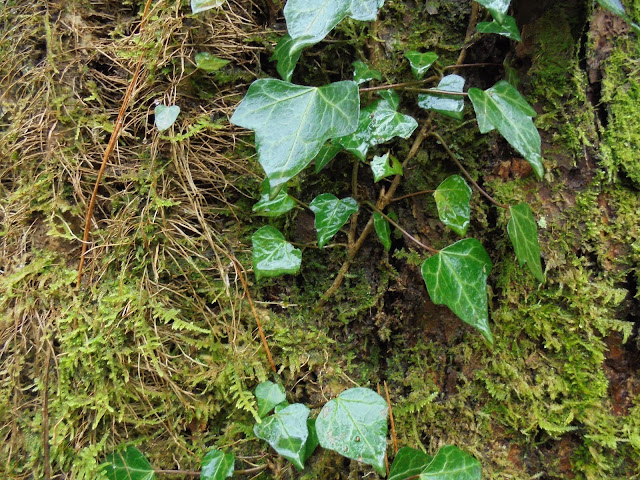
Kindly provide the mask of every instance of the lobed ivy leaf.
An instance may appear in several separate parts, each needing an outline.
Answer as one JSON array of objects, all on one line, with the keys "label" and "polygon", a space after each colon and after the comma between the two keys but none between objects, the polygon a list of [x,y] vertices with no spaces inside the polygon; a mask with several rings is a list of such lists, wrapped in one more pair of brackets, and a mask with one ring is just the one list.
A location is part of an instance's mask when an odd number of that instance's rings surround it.
[{"label": "lobed ivy leaf", "polygon": [[304,469],[305,456],[307,452],[307,440],[309,436],[309,430],[307,422],[310,410],[304,405],[297,403],[288,406],[276,413],[266,418],[261,423],[254,425],[254,434],[259,438],[268,442],[271,447],[280,455],[292,462],[295,467],[300,470]]},{"label": "lobed ivy leaf", "polygon": [[304,38],[293,39],[289,34],[285,34],[278,42],[269,61],[277,61],[276,68],[283,80],[290,82],[297,63],[301,55],[302,50],[308,46],[318,43]]},{"label": "lobed ivy leaf", "polygon": [[419,450],[408,447],[402,447],[397,453],[391,466],[388,480],[404,480],[421,474],[423,470],[427,467],[433,458]]},{"label": "lobed ivy leaf", "polygon": [[382,79],[382,75],[379,71],[372,68],[367,65],[361,61],[356,61],[352,63],[354,70],[354,81],[359,85],[367,82],[374,79],[381,81]]},{"label": "lobed ivy leaf", "polygon": [[470,220],[470,201],[472,194],[472,190],[460,175],[454,175],[449,177],[441,183],[433,194],[436,202],[440,220],[461,236],[466,235]]},{"label": "lobed ivy leaf", "polygon": [[159,132],[161,132],[166,130],[172,126],[176,120],[180,112],[180,107],[176,105],[171,106],[159,105],[154,109],[155,120],[155,124]]},{"label": "lobed ivy leaf", "polygon": [[[444,115],[458,120],[462,120],[464,113],[464,98],[456,96],[456,97],[439,94],[432,94],[428,93],[418,95],[418,104],[422,109],[433,110]],[[438,86],[437,90],[461,93],[464,89],[465,79],[457,75],[448,75],[443,77]]]},{"label": "lobed ivy leaf", "polygon": [[388,90],[381,94],[383,98],[362,109],[360,113],[357,131],[336,140],[343,148],[357,156],[360,160],[365,161],[369,148],[387,142],[395,137],[408,138],[418,126],[416,120],[410,116],[396,112],[400,97],[393,91]]},{"label": "lobed ivy leaf", "polygon": [[498,23],[502,24],[506,16],[506,13],[509,7],[511,0],[475,0],[480,4],[484,6],[490,12],[492,16]]},{"label": "lobed ivy leaf", "polygon": [[541,154],[541,139],[539,133],[532,120],[537,114],[517,90],[516,88],[506,81],[502,80],[488,90],[484,91],[477,88],[470,88],[468,93],[474,107],[480,131],[483,135],[496,128],[512,147],[514,147],[531,164],[537,176],[542,179],[544,171]]},{"label": "lobed ivy leaf", "polygon": [[123,451],[117,451],[107,456],[104,466],[104,472],[108,480],[152,480],[156,478],[154,471],[148,461],[144,456],[137,448],[131,446]]},{"label": "lobed ivy leaf", "polygon": [[376,471],[382,476],[386,473],[384,460],[387,442],[387,419],[388,409],[387,402],[375,392],[366,388],[353,388],[342,392],[339,396],[325,404],[316,421],[316,426],[320,445],[324,448],[336,451],[341,455],[373,466]]},{"label": "lobed ivy leaf", "polygon": [[229,63],[229,60],[222,59],[211,54],[207,52],[200,52],[195,55],[195,60],[197,68],[202,70],[208,73],[216,72]]},{"label": "lobed ivy leaf", "polygon": [[540,257],[540,248],[538,240],[537,224],[531,208],[527,203],[524,202],[510,208],[511,217],[506,227],[520,265],[526,264],[529,270],[537,280],[544,283],[544,277]]},{"label": "lobed ivy leaf", "polygon": [[409,61],[412,71],[415,77],[419,80],[423,78],[425,74],[432,65],[437,59],[438,55],[432,52],[423,53],[416,51],[405,51],[405,56]]},{"label": "lobed ivy leaf", "polygon": [[479,461],[472,456],[454,446],[443,446],[436,454],[431,461],[420,474],[419,479],[422,480],[481,480],[481,466]]},{"label": "lobed ivy leaf", "polygon": [[221,6],[224,2],[224,0],[191,0],[191,5],[192,13],[197,13]]},{"label": "lobed ivy leaf", "polygon": [[382,215],[377,212],[373,212],[374,223],[374,227],[375,231],[383,246],[386,251],[389,251],[391,247],[391,233],[389,223]]},{"label": "lobed ivy leaf", "polygon": [[226,454],[219,450],[211,450],[205,454],[202,460],[202,466],[200,476],[200,480],[223,480],[233,476],[234,470],[234,463],[235,459],[233,454]]},{"label": "lobed ivy leaf", "polygon": [[342,146],[336,143],[326,143],[321,149],[314,161],[315,165],[315,172],[318,173],[340,152],[343,150]]},{"label": "lobed ivy leaf", "polygon": [[338,82],[321,87],[305,87],[274,79],[259,79],[250,86],[247,94],[231,117],[231,122],[239,126],[255,130],[256,144],[258,159],[267,176],[272,194],[276,193],[283,185],[306,167],[316,156],[327,139],[348,135],[356,130],[359,111],[359,96],[357,84],[351,81]]},{"label": "lobed ivy leaf", "polygon": [[402,175],[403,173],[402,165],[396,157],[392,156],[391,156],[389,152],[382,156],[374,156],[374,157],[371,163],[371,167],[374,177],[374,181],[377,182],[389,176]]},{"label": "lobed ivy leaf", "polygon": [[315,213],[315,227],[317,231],[318,241],[318,245],[321,249],[340,229],[348,220],[350,216],[358,211],[358,204],[353,198],[349,197],[343,199],[339,199],[332,194],[326,193],[314,198],[308,207]]},{"label": "lobed ivy leaf", "polygon": [[300,250],[293,247],[278,230],[271,226],[265,226],[256,231],[252,237],[253,250],[252,261],[256,278],[281,276],[279,275],[297,273],[300,267],[302,255]]},{"label": "lobed ivy leaf", "polygon": [[259,202],[254,205],[252,209],[253,212],[258,215],[268,217],[276,217],[288,212],[296,206],[295,200],[286,193],[286,186],[281,189],[273,199],[271,196],[268,179],[265,179],[261,184],[261,196]]},{"label": "lobed ivy leaf", "polygon": [[515,41],[521,41],[522,39],[514,17],[507,15],[502,23],[498,23],[497,21],[487,22],[481,22],[477,24],[477,31],[481,33],[488,33],[501,35]]},{"label": "lobed ivy leaf", "polygon": [[256,387],[255,394],[258,406],[258,416],[263,417],[270,413],[272,409],[286,400],[286,395],[284,387],[280,384],[276,384],[270,381],[266,381],[261,383]]},{"label": "lobed ivy leaf", "polygon": [[631,26],[634,31],[638,34],[640,34],[640,26],[632,21],[630,17],[627,15],[624,7],[620,0],[597,0],[597,3],[626,20]]},{"label": "lobed ivy leaf", "polygon": [[462,320],[478,329],[489,342],[493,344],[493,338],[490,330],[488,318],[487,278],[492,268],[491,260],[482,245],[475,239],[470,238],[461,240],[447,247],[431,257],[425,260],[422,266],[422,275],[427,287],[430,297],[435,304],[443,304],[447,306]]}]

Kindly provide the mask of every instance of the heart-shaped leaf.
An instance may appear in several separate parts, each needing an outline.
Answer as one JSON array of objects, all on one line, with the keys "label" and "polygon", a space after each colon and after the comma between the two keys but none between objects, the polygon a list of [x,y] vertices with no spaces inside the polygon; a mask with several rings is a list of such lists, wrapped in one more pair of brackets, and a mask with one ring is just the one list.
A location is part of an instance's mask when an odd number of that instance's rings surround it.
[{"label": "heart-shaped leaf", "polygon": [[260,201],[253,206],[253,212],[259,215],[267,217],[276,217],[288,212],[294,208],[296,204],[294,199],[286,193],[286,187],[283,187],[273,199],[271,197],[268,179],[265,179],[261,185],[261,196]]},{"label": "heart-shaped leaf", "polygon": [[537,176],[542,179],[544,171],[541,154],[541,139],[539,133],[532,120],[537,114],[517,90],[509,82],[501,81],[486,91],[475,88],[470,88],[468,93],[474,107],[479,127],[481,133],[486,133],[496,128],[512,147],[514,147],[531,164]]},{"label": "heart-shaped leaf", "polygon": [[155,108],[154,115],[155,113],[155,124],[159,132],[166,130],[172,126],[176,120],[180,112],[180,107],[176,105],[171,106],[159,105]]},{"label": "heart-shaped leaf", "polygon": [[488,33],[501,35],[516,41],[522,41],[521,36],[517,26],[515,18],[507,15],[502,24],[496,21],[488,22],[481,22],[477,24],[477,31],[481,33]]},{"label": "heart-shaped leaf", "polygon": [[224,2],[224,0],[191,0],[191,5],[192,13],[197,13],[221,6]]},{"label": "heart-shaped leaf", "polygon": [[416,51],[405,51],[405,56],[409,61],[412,71],[414,75],[417,79],[422,79],[427,71],[431,66],[437,59],[438,55],[432,52],[423,53]]},{"label": "heart-shaped leaf", "polygon": [[361,160],[365,162],[368,149],[372,147],[386,142],[395,137],[408,138],[418,126],[415,118],[396,112],[399,101],[398,95],[390,90],[383,93],[384,97],[361,110],[357,130],[353,133],[335,140],[345,149],[357,156]]},{"label": "heart-shaped leaf", "polygon": [[352,64],[355,70],[354,73],[354,81],[359,85],[367,82],[374,79],[381,81],[382,79],[382,74],[377,70],[371,68],[367,65],[361,61],[356,61]]},{"label": "heart-shaped leaf", "polygon": [[152,480],[156,478],[153,470],[149,462],[137,448],[129,446],[126,450],[114,452],[106,457],[105,465],[103,470],[108,480]]},{"label": "heart-shaped leaf", "polygon": [[[441,114],[458,120],[462,120],[464,113],[464,98],[461,96],[451,96],[440,94],[432,94],[428,93],[418,95],[418,105],[422,108],[435,111]],[[437,90],[444,91],[448,91],[462,94],[465,82],[464,78],[457,75],[446,75],[439,83]]]},{"label": "heart-shaped leaf", "polygon": [[234,113],[231,119],[232,123],[255,131],[256,143],[259,160],[268,177],[272,195],[282,185],[301,171],[316,157],[326,140],[350,134],[356,130],[359,111],[359,96],[357,84],[351,81],[338,82],[322,87],[305,87],[274,79],[261,79],[254,82],[250,87],[247,94]]},{"label": "heart-shaped leaf", "polygon": [[373,466],[378,473],[382,475],[386,473],[384,460],[387,442],[387,421],[388,407],[386,401],[374,391],[366,388],[353,388],[342,392],[339,396],[325,404],[316,421],[316,426],[320,445],[324,448],[333,450],[344,456]]},{"label": "heart-shaped leaf", "polygon": [[211,73],[219,70],[223,67],[229,63],[229,60],[222,59],[211,54],[207,52],[200,52],[195,55],[196,67],[208,73]]},{"label": "heart-shaped leaf", "polygon": [[458,175],[454,175],[449,177],[441,183],[433,194],[436,202],[440,220],[461,236],[465,235],[469,225],[470,217],[470,200],[472,195],[472,191],[463,178]]},{"label": "heart-shaped leaf", "polygon": [[503,23],[511,0],[475,0],[486,8],[488,9],[494,19],[499,23]]},{"label": "heart-shaped leaf", "polygon": [[542,269],[540,257],[540,248],[538,240],[537,225],[532,211],[530,206],[524,202],[510,208],[511,217],[506,227],[520,265],[526,264],[529,270],[537,280],[544,283],[544,275]]},{"label": "heart-shaped leaf", "polygon": [[340,152],[343,150],[342,146],[336,143],[328,143],[323,146],[318,154],[314,160],[315,166],[315,172],[318,173]]},{"label": "heart-shaped leaf", "polygon": [[315,227],[317,231],[318,239],[318,245],[321,249],[340,229],[347,221],[351,215],[357,212],[359,208],[357,202],[351,197],[340,199],[329,193],[325,193],[318,196],[310,203],[309,208],[315,213]]},{"label": "heart-shaped leaf", "polygon": [[373,215],[374,221],[374,228],[378,237],[383,245],[384,249],[387,251],[389,251],[391,247],[391,233],[389,223],[382,215],[375,211]]},{"label": "heart-shaped leaf", "polygon": [[252,258],[253,268],[257,278],[266,277],[273,277],[285,274],[290,274],[297,273],[300,267],[302,254],[300,250],[294,247],[286,241],[284,237],[278,230],[271,226],[265,226],[256,231],[252,237],[253,249],[253,254]]},{"label": "heart-shaped leaf", "polygon": [[289,460],[301,471],[304,467],[307,440],[309,436],[309,431],[307,421],[309,414],[309,410],[304,404],[293,404],[266,418],[261,423],[254,426],[254,434],[259,438],[268,442],[275,451],[283,457]]},{"label": "heart-shaped leaf", "polygon": [[629,22],[634,31],[638,34],[640,34],[640,26],[632,22],[629,16],[627,15],[624,7],[620,0],[597,0],[597,3],[623,18],[628,22]]},{"label": "heart-shaped leaf", "polygon": [[301,55],[302,50],[307,47],[316,43],[313,39],[304,38],[304,37],[293,39],[289,34],[285,34],[278,42],[269,61],[277,61],[276,68],[283,80],[290,82],[297,63]]},{"label": "heart-shaped leaf", "polygon": [[420,474],[419,480],[481,480],[481,466],[478,460],[465,452],[454,446],[443,446],[437,453],[430,463]]},{"label": "heart-shaped leaf", "polygon": [[219,450],[211,450],[205,454],[202,460],[202,466],[200,476],[200,480],[223,480],[233,476],[234,468],[234,454],[226,454]]},{"label": "heart-shaped leaf", "polygon": [[402,447],[397,453],[391,466],[388,480],[404,480],[419,475],[429,464],[432,460],[432,458],[421,451],[408,447]]},{"label": "heart-shaped leaf", "polygon": [[426,260],[422,266],[422,275],[427,287],[430,297],[435,304],[443,304],[447,306],[462,320],[478,329],[489,342],[493,344],[493,338],[489,327],[488,314],[487,286],[486,282],[492,268],[492,264],[490,258],[483,247],[477,240],[471,238],[461,240],[447,247]]},{"label": "heart-shaped leaf", "polygon": [[374,157],[371,163],[371,167],[374,177],[375,182],[390,176],[401,175],[403,174],[402,166],[396,157],[391,156],[388,151],[384,156],[374,156]]},{"label": "heart-shaped leaf", "polygon": [[266,416],[272,409],[286,400],[286,396],[284,388],[282,385],[274,383],[270,381],[266,381],[261,383],[256,387],[255,394],[258,406],[258,413],[260,417]]}]

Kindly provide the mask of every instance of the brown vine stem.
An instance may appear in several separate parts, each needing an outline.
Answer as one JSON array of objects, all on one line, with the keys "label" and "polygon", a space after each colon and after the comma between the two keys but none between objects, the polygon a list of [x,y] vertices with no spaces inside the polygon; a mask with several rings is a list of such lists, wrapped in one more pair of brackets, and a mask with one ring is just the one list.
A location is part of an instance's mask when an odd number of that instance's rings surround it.
[{"label": "brown vine stem", "polygon": [[478,21],[479,9],[479,4],[473,1],[471,15],[468,25],[465,37],[465,43],[456,62],[456,65],[463,65],[467,54],[467,48],[471,45],[471,41],[474,36],[476,26]]},{"label": "brown vine stem", "polygon": [[410,234],[404,229],[396,222],[385,214],[383,212],[370,202],[364,202],[373,210],[384,218],[391,224],[401,232],[408,238],[422,248],[430,252],[436,254],[440,252],[433,248],[426,245],[420,241]]},{"label": "brown vine stem", "polygon": [[415,81],[399,83],[395,84],[383,85],[372,87],[364,87],[359,89],[360,93],[368,92],[372,92],[384,90],[395,89],[402,89],[434,81],[439,80],[440,77],[436,76],[432,76],[425,79]]},{"label": "brown vine stem", "polygon": [[391,431],[392,441],[394,448],[394,453],[397,454],[398,452],[398,445],[394,420],[391,402],[388,388],[386,380],[383,383],[385,391],[386,398],[388,405],[390,417]]},{"label": "brown vine stem", "polygon": [[[144,56],[144,51],[139,57],[134,74],[125,94],[111,135],[103,156],[102,162],[99,170],[90,201],[86,216],[80,259],[78,269],[77,287],[80,287],[81,283],[87,248],[89,244],[89,239],[91,228],[91,222],[96,202],[99,186],[109,158],[115,147],[124,123],[124,117],[140,74],[142,68]],[[153,0],[147,0],[137,32],[141,33],[148,20],[150,7]]]},{"label": "brown vine stem", "polygon": [[391,202],[396,202],[405,199],[417,196],[419,196],[427,194],[431,194],[435,192],[435,190],[425,190],[417,192],[416,192],[391,199]]},{"label": "brown vine stem", "polygon": [[[153,471],[155,474],[174,475],[178,475],[194,477],[201,477],[201,471],[176,470],[166,469],[158,469]],[[247,475],[260,473],[268,468],[268,465],[260,465],[262,466],[241,470],[234,470],[234,475]]]},{"label": "brown vine stem", "polygon": [[403,90],[410,92],[427,93],[443,95],[452,96],[458,96],[467,97],[469,93],[463,92],[459,92],[443,90],[433,89],[418,88],[414,88],[408,87],[410,88],[404,88]]},{"label": "brown vine stem", "polygon": [[484,67],[493,66],[502,67],[503,65],[499,63],[474,63],[470,64],[450,65],[449,65],[442,68],[442,70],[446,70],[464,68],[469,68]]},{"label": "brown vine stem", "polygon": [[465,176],[482,195],[486,197],[490,202],[499,207],[505,209],[509,209],[509,206],[498,202],[492,197],[483,189],[481,188],[455,156],[455,155],[451,150],[440,134],[436,132],[431,132],[430,135],[434,137],[443,147],[446,151],[449,156],[454,162],[462,172]]}]

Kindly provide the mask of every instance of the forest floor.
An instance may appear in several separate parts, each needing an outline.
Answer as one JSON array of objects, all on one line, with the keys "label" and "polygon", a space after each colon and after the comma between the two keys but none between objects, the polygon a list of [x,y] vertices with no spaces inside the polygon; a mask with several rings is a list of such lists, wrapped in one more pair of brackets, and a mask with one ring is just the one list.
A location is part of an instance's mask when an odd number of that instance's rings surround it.
[{"label": "forest floor", "polygon": [[[314,454],[301,474],[254,436],[255,386],[268,378],[283,383],[289,400],[317,407],[351,386],[389,387],[398,443],[432,453],[451,443],[478,458],[486,479],[640,479],[640,113],[640,42],[625,22],[585,0],[511,2],[524,40],[518,43],[489,34],[466,45],[466,64],[491,64],[463,70],[467,85],[488,88],[504,77],[503,62],[508,59],[525,97],[536,110],[546,174],[538,181],[524,162],[498,134],[480,135],[469,104],[463,122],[438,118],[440,133],[475,179],[501,203],[529,202],[538,221],[546,283],[540,285],[517,261],[506,235],[507,215],[474,193],[469,234],[482,242],[495,265],[489,279],[490,318],[495,342],[491,347],[476,330],[430,300],[418,267],[426,255],[397,229],[388,253],[373,235],[364,244],[335,295],[316,308],[348,256],[343,248],[316,249],[312,214],[301,207],[276,220],[251,215],[264,175],[256,159],[252,133],[229,124],[229,118],[255,78],[278,76],[270,56],[285,27],[282,11],[258,0],[226,0],[220,8],[193,15],[186,1],[153,1],[148,25],[137,32],[144,2],[131,0],[5,0],[0,8],[0,477],[12,479],[94,479],[106,455],[120,445],[137,445],[156,469],[196,471],[203,453],[214,447],[235,453],[237,470],[261,470],[239,478],[376,479],[370,467],[324,450]],[[468,32],[470,0],[387,1],[375,23],[344,21],[325,41],[305,51],[292,82],[314,86],[352,78],[352,61],[360,60],[381,71],[386,84],[412,80],[405,50],[436,51],[441,66],[454,64]],[[433,189],[456,169],[440,144],[428,139],[408,166],[392,210],[407,232],[439,248],[458,238],[440,223],[431,195],[411,195]],[[324,191],[360,199],[376,198],[381,188],[365,168],[353,173],[353,159],[342,153],[319,176],[305,171],[288,189],[305,204]],[[251,234],[267,223],[275,225],[305,253],[298,275],[256,280],[251,268]],[[122,133],[100,183],[83,280],[76,281],[85,217],[100,164],[126,90],[140,57],[143,71],[127,110]],[[156,104],[178,104],[182,111],[172,129],[159,133],[153,124]],[[247,299],[252,296],[278,371],[272,374]],[[196,67],[194,56],[203,51],[229,62],[210,74]],[[402,94],[400,110],[422,122],[428,115],[408,92]],[[412,139],[383,145],[399,158],[406,157]],[[640,0],[623,1],[631,17],[640,21]],[[352,227],[361,233],[368,217],[361,215]]]}]

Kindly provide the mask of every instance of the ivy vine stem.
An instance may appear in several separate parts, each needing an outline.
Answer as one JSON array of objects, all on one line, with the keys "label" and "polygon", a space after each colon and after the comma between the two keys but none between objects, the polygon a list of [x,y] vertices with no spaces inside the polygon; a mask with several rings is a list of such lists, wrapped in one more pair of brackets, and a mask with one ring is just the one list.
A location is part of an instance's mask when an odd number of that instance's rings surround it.
[{"label": "ivy vine stem", "polygon": [[393,89],[405,89],[406,87],[410,87],[439,80],[440,76],[432,76],[425,79],[415,81],[399,83],[395,84],[382,85],[373,87],[364,87],[359,89],[360,93],[368,92],[372,92]]},{"label": "ivy vine stem", "polygon": [[464,92],[447,91],[447,90],[432,89],[418,88],[407,87],[402,89],[405,91],[412,92],[425,93],[436,94],[440,95],[464,97],[468,97],[468,93]]},{"label": "ivy vine stem", "polygon": [[425,190],[417,192],[415,192],[391,199],[390,202],[395,202],[410,198],[427,194],[432,194],[436,191],[432,189],[433,190]]}]

